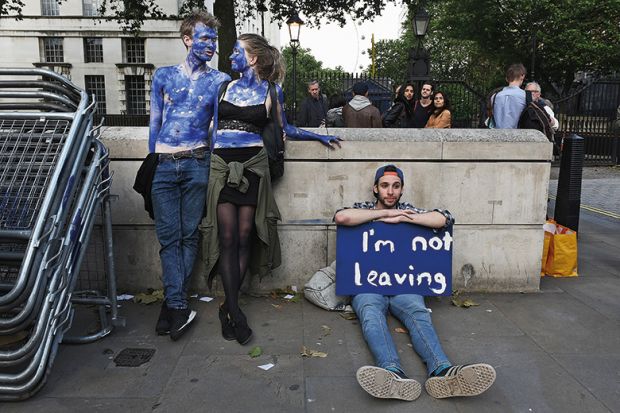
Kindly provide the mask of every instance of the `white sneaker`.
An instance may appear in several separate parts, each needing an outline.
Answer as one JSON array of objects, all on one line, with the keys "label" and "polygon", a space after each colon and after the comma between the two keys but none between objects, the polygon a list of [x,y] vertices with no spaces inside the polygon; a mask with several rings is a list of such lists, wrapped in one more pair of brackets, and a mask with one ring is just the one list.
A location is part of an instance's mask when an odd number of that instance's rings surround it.
[{"label": "white sneaker", "polygon": [[359,368],[356,374],[357,381],[364,390],[371,395],[378,398],[386,398],[412,401],[418,398],[421,392],[421,384],[415,380],[407,378],[407,377],[379,367],[371,366],[364,366]]},{"label": "white sneaker", "polygon": [[496,373],[494,368],[487,364],[475,364],[461,365],[449,367],[441,376],[430,377],[425,384],[426,391],[434,398],[443,398],[459,396],[475,396],[480,394],[487,390],[494,382],[496,378]]}]

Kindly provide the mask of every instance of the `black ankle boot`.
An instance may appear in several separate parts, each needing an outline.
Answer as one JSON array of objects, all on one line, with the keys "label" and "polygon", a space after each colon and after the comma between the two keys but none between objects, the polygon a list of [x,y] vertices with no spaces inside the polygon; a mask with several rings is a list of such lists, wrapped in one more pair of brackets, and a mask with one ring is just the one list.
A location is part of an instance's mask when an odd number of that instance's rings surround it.
[{"label": "black ankle boot", "polygon": [[234,332],[234,334],[238,342],[242,345],[247,344],[250,340],[252,336],[252,331],[248,325],[247,320],[244,314],[239,309],[239,313],[236,319],[232,321],[232,325]]},{"label": "black ankle boot", "polygon": [[219,308],[219,318],[221,323],[221,327],[222,335],[225,340],[231,341],[236,339],[235,331],[229,317],[228,312],[225,308],[225,304],[222,304]]}]

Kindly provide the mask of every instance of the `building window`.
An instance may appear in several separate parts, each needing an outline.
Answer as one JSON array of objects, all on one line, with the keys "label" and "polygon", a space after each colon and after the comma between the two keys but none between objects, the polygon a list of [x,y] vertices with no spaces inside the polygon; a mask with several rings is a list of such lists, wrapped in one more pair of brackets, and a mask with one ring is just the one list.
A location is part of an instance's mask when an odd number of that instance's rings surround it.
[{"label": "building window", "polygon": [[52,63],[57,63],[64,62],[63,43],[63,38],[53,37],[47,37],[41,39],[41,57],[43,62]]},{"label": "building window", "polygon": [[59,4],[58,0],[41,0],[41,12],[42,16],[57,16],[60,14],[59,11]]},{"label": "building window", "polygon": [[85,75],[85,88],[89,96],[94,96],[96,103],[96,113],[102,115],[106,113],[106,107],[105,84],[105,77],[102,75]]},{"label": "building window", "polygon": [[83,10],[83,16],[100,16],[99,10],[101,6],[101,1],[99,0],[82,0]]},{"label": "building window", "polygon": [[102,38],[84,38],[84,61],[87,63],[103,63],[103,55]]},{"label": "building window", "polygon": [[127,115],[142,115],[146,114],[146,101],[145,82],[144,75],[126,75],[125,79]]},{"label": "building window", "polygon": [[125,38],[123,42],[124,51],[125,63],[145,63],[145,42],[143,38]]}]

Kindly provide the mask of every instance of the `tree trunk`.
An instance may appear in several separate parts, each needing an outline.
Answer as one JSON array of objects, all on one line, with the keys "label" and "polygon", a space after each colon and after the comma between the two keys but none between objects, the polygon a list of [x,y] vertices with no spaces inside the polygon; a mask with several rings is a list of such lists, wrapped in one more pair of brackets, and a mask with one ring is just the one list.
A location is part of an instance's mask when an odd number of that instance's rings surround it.
[{"label": "tree trunk", "polygon": [[213,8],[214,14],[220,21],[222,25],[218,31],[219,46],[218,51],[218,69],[223,72],[231,74],[231,63],[228,57],[232,51],[237,37],[235,19],[234,0],[215,0]]}]

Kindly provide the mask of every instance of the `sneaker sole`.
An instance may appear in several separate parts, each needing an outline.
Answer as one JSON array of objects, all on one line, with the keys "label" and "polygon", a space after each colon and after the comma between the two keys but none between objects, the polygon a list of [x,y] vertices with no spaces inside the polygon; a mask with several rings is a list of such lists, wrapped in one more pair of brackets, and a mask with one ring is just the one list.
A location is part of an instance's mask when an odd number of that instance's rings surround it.
[{"label": "sneaker sole", "polygon": [[192,323],[198,313],[194,310],[191,310],[191,311],[186,322],[175,332],[170,331],[170,338],[174,341],[178,340],[186,331],[186,328]]},{"label": "sneaker sole", "polygon": [[444,398],[460,396],[475,396],[481,394],[491,387],[496,378],[496,372],[492,366],[485,364],[472,364],[461,369],[455,376],[449,377],[432,377],[427,380],[425,384],[426,391],[434,398]]},{"label": "sneaker sole", "polygon": [[366,392],[375,397],[380,398],[398,399],[408,401],[412,401],[418,398],[421,392],[421,384],[412,379],[406,380],[397,378],[388,371],[384,369],[372,366],[365,366],[358,369],[356,375],[357,381]]}]

